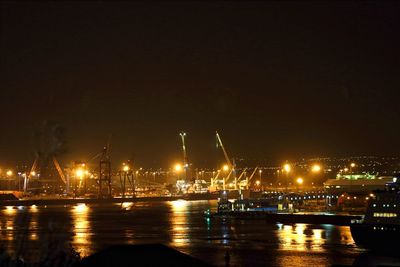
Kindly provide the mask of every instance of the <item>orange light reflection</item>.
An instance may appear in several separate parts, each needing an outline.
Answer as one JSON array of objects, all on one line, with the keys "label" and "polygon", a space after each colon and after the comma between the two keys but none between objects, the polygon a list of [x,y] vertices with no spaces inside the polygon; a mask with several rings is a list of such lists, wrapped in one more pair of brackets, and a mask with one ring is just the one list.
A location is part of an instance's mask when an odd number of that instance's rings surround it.
[{"label": "orange light reflection", "polygon": [[74,235],[72,244],[75,248],[81,255],[83,257],[90,255],[92,252],[90,248],[90,242],[91,244],[90,235],[90,224],[88,218],[90,214],[90,208],[84,204],[78,204],[72,208],[73,231]]}]

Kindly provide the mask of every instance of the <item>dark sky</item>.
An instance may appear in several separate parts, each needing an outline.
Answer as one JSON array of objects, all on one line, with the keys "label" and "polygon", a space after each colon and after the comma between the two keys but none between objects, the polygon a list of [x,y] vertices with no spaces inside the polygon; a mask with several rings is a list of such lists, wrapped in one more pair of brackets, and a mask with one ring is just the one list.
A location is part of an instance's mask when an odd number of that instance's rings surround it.
[{"label": "dark sky", "polygon": [[278,161],[298,157],[348,155],[398,155],[400,144],[399,75],[400,33],[400,4],[396,2],[308,2],[200,3],[148,4],[120,2],[20,3],[16,2],[0,3],[1,15],[0,164],[16,164],[32,160],[35,151],[34,136],[44,120],[55,121],[67,129],[68,151],[62,158],[64,162],[76,159],[87,160],[100,151],[111,133],[112,156],[115,163],[134,157],[140,165],[158,167],[167,166],[180,157],[179,131],[184,130],[188,133],[189,157],[199,166],[214,166],[216,157],[214,131],[219,130],[231,156],[261,159],[272,158]]}]

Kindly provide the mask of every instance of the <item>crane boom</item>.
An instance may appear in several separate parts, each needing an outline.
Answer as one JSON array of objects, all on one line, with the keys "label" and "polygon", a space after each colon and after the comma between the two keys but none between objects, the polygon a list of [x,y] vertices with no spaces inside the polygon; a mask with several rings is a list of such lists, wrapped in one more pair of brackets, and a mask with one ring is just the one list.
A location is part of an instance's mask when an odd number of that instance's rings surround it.
[{"label": "crane boom", "polygon": [[230,167],[232,166],[232,164],[229,158],[224,146],[220,137],[220,136],[216,130],[217,143],[218,145],[218,142],[221,147],[223,151],[225,158],[227,162]]},{"label": "crane boom", "polygon": [[242,172],[237,179],[237,182],[239,182],[245,173],[247,169],[248,168],[244,168]]},{"label": "crane boom", "polygon": [[251,181],[255,174],[258,169],[258,167],[256,167],[253,172],[249,178],[249,181]]},{"label": "crane boom", "polygon": [[53,157],[53,161],[56,168],[60,176],[60,177],[65,184],[67,183],[67,181],[64,174],[63,173],[61,168],[60,165],[55,157]]},{"label": "crane boom", "polygon": [[36,157],[29,173],[27,175],[29,179],[31,175],[33,172],[37,172],[36,171],[38,160],[38,156],[36,156]]},{"label": "crane boom", "polygon": [[231,169],[228,174],[225,178],[225,182],[227,182],[230,178],[231,175],[234,170],[232,169]]},{"label": "crane boom", "polygon": [[218,178],[220,174],[220,170],[219,172],[218,170],[215,176],[211,178],[211,185],[215,185],[214,184]]}]

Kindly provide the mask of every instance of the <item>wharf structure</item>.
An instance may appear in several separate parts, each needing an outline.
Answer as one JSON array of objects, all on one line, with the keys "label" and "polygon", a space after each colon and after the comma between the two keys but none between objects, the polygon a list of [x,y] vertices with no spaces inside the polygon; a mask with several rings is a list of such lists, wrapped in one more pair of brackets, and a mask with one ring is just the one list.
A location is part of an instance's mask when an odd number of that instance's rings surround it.
[{"label": "wharf structure", "polygon": [[379,176],[366,173],[358,174],[346,174],[344,175],[339,173],[335,179],[328,179],[324,184],[324,188],[328,193],[335,194],[347,193],[354,194],[367,194],[376,190],[383,190],[386,184],[393,181],[393,176]]}]

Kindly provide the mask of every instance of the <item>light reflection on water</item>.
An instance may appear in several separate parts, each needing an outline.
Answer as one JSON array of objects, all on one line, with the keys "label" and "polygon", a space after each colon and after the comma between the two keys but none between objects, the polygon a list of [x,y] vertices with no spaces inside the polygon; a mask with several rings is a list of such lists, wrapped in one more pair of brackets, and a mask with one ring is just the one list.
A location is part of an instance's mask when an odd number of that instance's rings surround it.
[{"label": "light reflection on water", "polygon": [[11,216],[16,214],[17,210],[17,209],[12,206],[6,206],[4,212],[6,215]]},{"label": "light reflection on water", "polygon": [[338,230],[340,238],[339,243],[345,245],[350,245],[354,244],[349,227],[345,226],[330,227],[330,226],[327,227],[319,226],[323,228],[312,228],[311,229],[312,225],[303,224],[299,223],[299,224],[290,225],[286,225],[278,224],[278,229],[277,234],[279,238],[280,249],[284,250],[299,251],[303,251],[326,252],[326,245],[330,240],[327,239],[327,237],[332,236],[332,231]]},{"label": "light reflection on water", "polygon": [[285,225],[278,231],[278,235],[280,242],[280,248],[284,250],[288,250],[305,251],[309,250],[316,251],[324,251],[323,245],[325,241],[322,237],[323,229],[315,229],[306,232],[307,224],[296,224],[294,225]]},{"label": "light reflection on water", "polygon": [[1,219],[1,226],[0,224],[1,232],[1,240],[8,241],[13,241],[14,239],[14,224],[15,216],[18,210],[11,206],[7,206],[2,210]]},{"label": "light reflection on water", "polygon": [[86,204],[78,204],[72,207],[71,211],[72,215],[73,229],[74,236],[72,242],[74,247],[80,254],[80,255],[84,257],[90,255],[92,252],[90,245],[91,244],[90,235],[91,230],[90,225],[89,217],[91,210]]},{"label": "light reflection on water", "polygon": [[188,237],[188,225],[187,223],[188,217],[186,213],[188,209],[190,202],[183,200],[178,200],[174,201],[170,201],[167,203],[171,206],[172,214],[171,219],[170,217],[172,228],[172,234],[171,238],[172,240],[172,246],[179,247],[183,246],[190,241]]},{"label": "light reflection on water", "polygon": [[80,204],[71,206],[32,206],[20,209],[15,207],[0,208],[0,239],[11,254],[19,250],[21,240],[24,240],[24,248],[37,256],[49,237],[71,244],[82,256],[86,256],[105,247],[116,244],[161,243],[166,244],[216,265],[223,265],[225,252],[231,251],[231,265],[244,266],[260,265],[267,263],[272,266],[287,266],[297,264],[306,264],[311,262],[315,265],[328,265],[336,263],[337,258],[331,255],[333,251],[345,256],[346,260],[338,262],[344,264],[350,263],[357,253],[348,227],[341,227],[329,225],[309,225],[303,224],[285,225],[279,224],[275,225],[267,224],[262,220],[245,221],[237,220],[204,219],[203,214],[204,210],[215,207],[216,202],[179,200],[166,202],[149,202],[127,203],[117,205],[101,206]]}]

